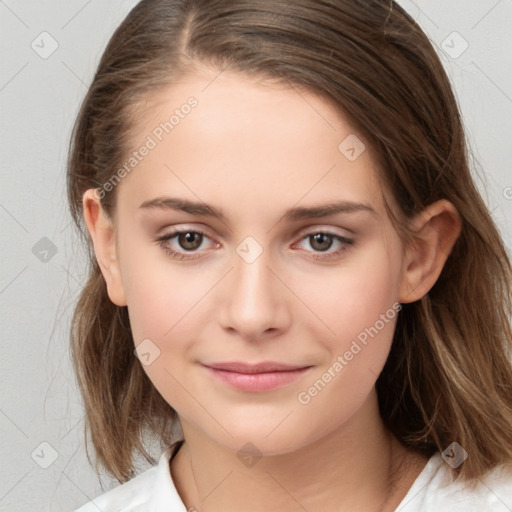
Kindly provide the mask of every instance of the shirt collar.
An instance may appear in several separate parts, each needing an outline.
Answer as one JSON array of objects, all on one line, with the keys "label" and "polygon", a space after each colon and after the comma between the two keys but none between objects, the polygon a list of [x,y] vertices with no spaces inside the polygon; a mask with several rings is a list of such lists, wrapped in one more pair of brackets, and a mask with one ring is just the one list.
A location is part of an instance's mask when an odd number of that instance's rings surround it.
[{"label": "shirt collar", "polygon": [[176,442],[164,451],[161,456],[158,463],[155,483],[149,509],[150,512],[187,512],[186,508],[173,482],[170,470],[170,461],[177,452],[183,443],[183,440]]}]

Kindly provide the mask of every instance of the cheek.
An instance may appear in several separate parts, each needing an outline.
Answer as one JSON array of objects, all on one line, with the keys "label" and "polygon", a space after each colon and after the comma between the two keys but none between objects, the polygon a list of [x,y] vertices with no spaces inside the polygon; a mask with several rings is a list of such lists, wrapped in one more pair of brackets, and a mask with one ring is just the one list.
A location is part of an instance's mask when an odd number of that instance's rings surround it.
[{"label": "cheek", "polygon": [[338,269],[331,272],[304,273],[301,280],[296,279],[298,295],[307,298],[307,304],[322,322],[316,322],[317,329],[316,336],[322,334],[320,338],[330,353],[348,350],[352,341],[358,338],[364,342],[366,330],[377,324],[381,350],[375,350],[375,355],[381,358],[389,346],[393,333],[400,286],[401,255],[400,247],[397,243],[393,245],[377,240],[347,259]]},{"label": "cheek", "polygon": [[215,280],[207,275],[199,275],[167,260],[164,250],[160,255],[153,247],[140,248],[128,241],[124,247],[121,269],[126,296],[132,334],[135,347],[141,346],[141,352],[150,354],[150,364],[143,365],[145,371],[156,388],[171,406],[186,411],[187,395],[183,393],[180,383],[186,381],[185,360],[190,353],[194,340],[200,338],[198,331],[203,322],[198,317],[201,313],[204,299]]},{"label": "cheek", "polygon": [[297,401],[313,416],[318,418],[325,417],[325,411],[329,411],[329,418],[317,425],[318,429],[327,431],[332,426],[348,420],[362,404],[372,389],[387,359],[392,342],[397,317],[401,308],[397,301],[399,286],[401,255],[399,246],[377,244],[358,254],[358,259],[340,270],[337,279],[331,280],[331,284],[325,283],[322,293],[313,284],[313,279],[305,283],[304,293],[308,288],[308,296],[317,310],[322,312],[323,323],[330,328],[330,335],[324,328],[323,335],[315,338],[321,341],[327,356],[324,363],[305,385],[297,396]]},{"label": "cheek", "polygon": [[173,334],[177,326],[186,321],[187,314],[208,290],[208,280],[194,275],[190,270],[172,262],[163,249],[159,248],[156,243],[148,242],[137,244],[133,242],[138,238],[143,239],[142,235],[131,234],[120,239],[121,271],[135,344],[139,343],[143,338],[153,338],[160,342]]},{"label": "cheek", "polygon": [[[191,309],[193,300],[190,293],[180,292],[180,284],[170,276],[166,277],[159,275],[158,269],[154,267],[132,275],[130,286],[131,293],[127,294],[128,309],[133,339],[143,366],[144,370],[155,387],[171,407],[181,411],[187,410],[187,395],[182,392],[179,384],[185,380],[182,370],[183,366],[183,357],[187,354],[189,337],[182,331],[186,325],[187,311]],[[150,354],[146,361],[141,354]]]}]

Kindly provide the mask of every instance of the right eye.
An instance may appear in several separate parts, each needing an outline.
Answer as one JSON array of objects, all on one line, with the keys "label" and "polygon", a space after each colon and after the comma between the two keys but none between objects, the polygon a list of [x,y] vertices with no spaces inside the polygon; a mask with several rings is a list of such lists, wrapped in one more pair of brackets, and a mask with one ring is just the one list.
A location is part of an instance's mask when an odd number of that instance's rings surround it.
[{"label": "right eye", "polygon": [[[173,258],[181,260],[186,259],[196,259],[203,256],[202,254],[196,255],[196,254],[203,244],[205,238],[209,238],[204,232],[188,229],[183,229],[181,230],[175,230],[172,232],[157,238],[157,241],[161,247],[165,250],[167,254]],[[177,243],[172,244],[173,241]]]}]

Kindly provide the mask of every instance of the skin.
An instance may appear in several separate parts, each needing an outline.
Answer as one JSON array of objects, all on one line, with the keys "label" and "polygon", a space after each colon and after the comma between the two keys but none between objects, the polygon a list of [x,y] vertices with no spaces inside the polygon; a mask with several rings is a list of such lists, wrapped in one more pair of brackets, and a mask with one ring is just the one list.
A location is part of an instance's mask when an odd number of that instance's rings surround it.
[{"label": "skin", "polygon": [[[348,135],[358,133],[330,103],[314,94],[260,81],[231,72],[201,68],[178,83],[147,98],[144,115],[132,134],[136,149],[166,116],[193,95],[199,103],[118,185],[116,210],[109,219],[91,188],[83,196],[84,216],[112,302],[128,307],[135,346],[148,337],[161,353],[145,370],[160,393],[178,413],[186,442],[171,464],[172,477],[187,508],[209,512],[232,510],[259,511],[276,510],[295,511],[394,510],[426,463],[426,459],[409,451],[386,430],[379,414],[375,383],[389,353],[396,317],[387,323],[308,404],[299,403],[298,394],[309,389],[351,345],[355,338],[395,304],[417,301],[433,286],[460,231],[459,215],[448,201],[435,202],[410,223],[418,241],[406,250],[386,213],[375,162],[369,147],[354,161],[349,161],[337,148]],[[221,361],[276,362],[312,367],[297,380],[279,389],[258,393],[233,390],[212,377],[200,363]],[[323,204],[341,200],[364,203],[374,209],[294,221],[283,219],[285,209]],[[206,203],[224,211],[225,220],[162,208],[141,208],[140,204],[166,195]],[[175,229],[204,232],[206,236],[189,253],[176,237],[165,246],[197,258],[175,260],[155,239]],[[264,252],[249,264],[235,249],[250,235]],[[332,246],[324,252],[310,235],[328,232],[353,241],[353,245],[332,239]],[[249,467],[236,454],[250,441],[262,457]]]}]

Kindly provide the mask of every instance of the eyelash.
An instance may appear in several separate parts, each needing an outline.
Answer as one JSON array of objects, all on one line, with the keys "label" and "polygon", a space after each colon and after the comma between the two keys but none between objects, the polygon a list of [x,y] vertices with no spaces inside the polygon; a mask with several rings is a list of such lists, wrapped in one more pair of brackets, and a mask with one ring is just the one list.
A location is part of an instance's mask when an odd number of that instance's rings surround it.
[{"label": "eyelash", "polygon": [[[184,233],[193,233],[198,234],[204,237],[209,238],[207,234],[199,230],[184,229],[182,230],[177,230],[157,238],[156,241],[160,247],[162,247],[168,256],[178,260],[193,260],[203,257],[203,255],[194,255],[194,251],[188,254],[177,251],[169,247],[167,244],[170,240]],[[328,231],[319,230],[311,232],[302,237],[295,245],[315,235],[320,234],[329,236],[343,244],[338,250],[328,253],[316,252],[317,256],[312,256],[313,259],[318,259],[325,260],[341,256],[344,252],[348,251],[351,246],[355,246],[355,241]]]}]

